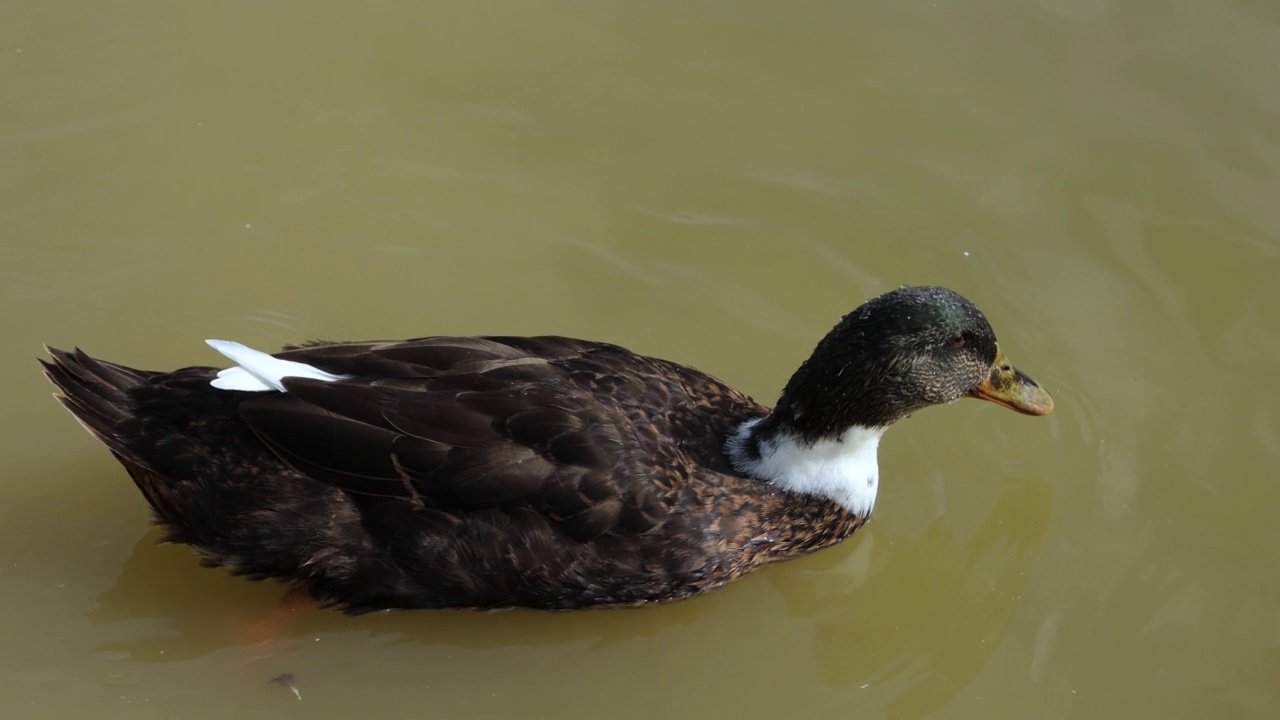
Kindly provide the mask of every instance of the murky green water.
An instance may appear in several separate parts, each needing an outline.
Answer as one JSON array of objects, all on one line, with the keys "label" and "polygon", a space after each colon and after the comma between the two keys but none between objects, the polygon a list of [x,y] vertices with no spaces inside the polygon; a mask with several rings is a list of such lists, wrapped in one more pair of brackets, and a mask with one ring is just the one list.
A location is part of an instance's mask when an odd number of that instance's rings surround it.
[{"label": "murky green water", "polygon": [[[666,717],[1067,718],[1274,717],[1280,713],[1280,474],[1280,10],[1269,0],[1041,0],[1023,3],[825,2],[271,2],[174,3],[131,1],[0,4],[0,297],[6,401],[0,407],[0,714],[7,718],[120,717]],[[143,501],[120,468],[54,403],[34,361],[41,342],[81,346],[102,357],[152,369],[217,362],[200,340],[224,336],[267,348],[287,341],[458,333],[559,333],[601,339],[696,365],[768,400],[842,312],[899,283],[936,283],[959,289],[986,310],[1012,359],[1055,393],[1057,413],[1039,422],[972,401],[920,413],[885,437],[876,521],[842,546],[764,571],[711,596],[647,610],[557,614],[396,613],[357,617],[280,606],[281,589],[201,569],[185,548],[155,545]],[[294,671],[302,700],[269,678]]]}]

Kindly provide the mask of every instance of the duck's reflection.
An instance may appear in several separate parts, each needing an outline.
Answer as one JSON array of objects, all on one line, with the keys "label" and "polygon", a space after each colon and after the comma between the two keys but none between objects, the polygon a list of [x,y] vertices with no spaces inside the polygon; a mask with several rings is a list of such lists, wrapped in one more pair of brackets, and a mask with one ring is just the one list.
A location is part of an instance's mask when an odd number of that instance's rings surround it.
[{"label": "duck's reflection", "polygon": [[134,660],[162,662],[198,657],[230,647],[258,648],[264,653],[297,646],[328,634],[363,633],[390,643],[421,643],[462,648],[556,645],[590,640],[590,646],[601,648],[628,639],[655,635],[674,626],[694,623],[709,605],[703,597],[650,607],[559,612],[521,610],[499,611],[386,611],[351,617],[332,609],[322,608],[273,581],[254,582],[232,576],[224,570],[202,568],[193,553],[183,546],[156,544],[160,531],[151,531],[140,538],[114,583],[98,597],[100,607],[88,614],[92,621],[103,624],[130,624],[127,638],[98,645],[99,652],[123,653]]},{"label": "duck's reflection", "polygon": [[[564,613],[440,611],[386,612],[354,617],[284,598],[284,586],[232,578],[224,571],[202,569],[187,548],[154,544],[156,532],[141,538],[114,584],[99,597],[101,607],[90,616],[99,623],[119,625],[125,636],[97,647],[143,662],[180,661],[229,650],[230,661],[275,659],[255,665],[266,677],[309,660],[329,671],[347,662],[383,662],[388,657],[426,666],[447,660],[455,664],[520,666],[538,658],[562,664],[562,672],[602,678],[620,669],[654,681],[687,675],[710,687],[752,686],[769,678],[792,678],[777,701],[821,688],[835,698],[852,691],[892,717],[919,717],[951,701],[982,672],[1008,633],[1050,517],[1052,500],[1046,485],[1031,482],[1006,486],[974,531],[963,533],[943,515],[919,534],[890,541],[893,533],[871,526],[837,548],[766,569],[723,590],[680,602],[634,610],[596,610]],[[499,655],[471,650],[510,650]],[[817,665],[817,676],[802,668]]]},{"label": "duck's reflection", "polygon": [[1051,516],[1052,497],[1047,484],[1029,481],[1005,486],[989,513],[968,537],[962,537],[945,515],[934,520],[921,535],[896,541],[890,550],[877,549],[874,525],[863,530],[863,536],[833,551],[777,568],[772,577],[791,614],[813,623],[815,652],[826,686],[883,689],[882,706],[893,717],[923,717],[951,700],[978,676],[1007,637]]}]

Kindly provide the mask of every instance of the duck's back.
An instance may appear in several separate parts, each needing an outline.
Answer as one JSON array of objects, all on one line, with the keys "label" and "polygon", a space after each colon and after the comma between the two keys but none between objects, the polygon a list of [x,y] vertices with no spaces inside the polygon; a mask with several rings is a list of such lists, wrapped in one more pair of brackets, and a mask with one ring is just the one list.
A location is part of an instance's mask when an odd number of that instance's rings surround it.
[{"label": "duck's back", "polygon": [[851,533],[862,521],[829,502],[781,492],[735,473],[723,452],[725,440],[740,422],[765,414],[765,408],[702,372],[607,345],[563,338],[467,338],[358,343],[321,343],[290,349],[275,356],[323,371],[326,378],[284,377],[282,393],[215,390],[213,368],[187,368],[166,374],[135,371],[74,353],[55,352],[46,372],[64,392],[64,404],[122,460],[175,541],[193,544],[211,562],[256,577],[277,577],[299,584],[322,599],[355,610],[389,607],[578,607],[672,599],[722,584],[761,563],[831,543]]}]

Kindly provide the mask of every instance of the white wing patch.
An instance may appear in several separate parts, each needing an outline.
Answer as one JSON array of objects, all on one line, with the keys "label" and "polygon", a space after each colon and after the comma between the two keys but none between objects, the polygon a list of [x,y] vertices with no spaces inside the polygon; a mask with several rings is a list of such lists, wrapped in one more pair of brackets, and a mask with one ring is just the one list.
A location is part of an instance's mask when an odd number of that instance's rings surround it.
[{"label": "white wing patch", "polygon": [[282,381],[285,377],[300,377],[329,381],[344,380],[349,376],[331,374],[309,365],[280,359],[233,341],[207,339],[207,344],[229,359],[237,363],[236,367],[221,370],[210,384],[217,389],[254,392],[285,391]]}]

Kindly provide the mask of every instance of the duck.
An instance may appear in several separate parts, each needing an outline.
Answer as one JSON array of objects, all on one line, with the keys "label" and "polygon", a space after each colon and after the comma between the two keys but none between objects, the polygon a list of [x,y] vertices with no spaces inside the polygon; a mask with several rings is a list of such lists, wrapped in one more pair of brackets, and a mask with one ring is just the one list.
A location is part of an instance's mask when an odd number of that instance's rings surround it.
[{"label": "duck", "polygon": [[602,343],[557,336],[434,336],[395,341],[311,342],[270,354],[228,341],[207,341],[235,365],[149,372],[50,347],[41,363],[61,405],[122,464],[146,500],[166,541],[189,545],[206,564],[254,579],[276,579],[328,606],[353,614],[386,609],[452,608],[561,610],[667,602],[719,588],[758,568],[834,545],[860,529],[872,515],[879,483],[878,444],[888,427],[918,410],[972,396],[1035,417],[1053,410],[1050,394],[1007,361],[983,312],[961,295],[942,287],[904,286],[867,301],[841,319],[791,377],[772,409],[698,369]]}]

